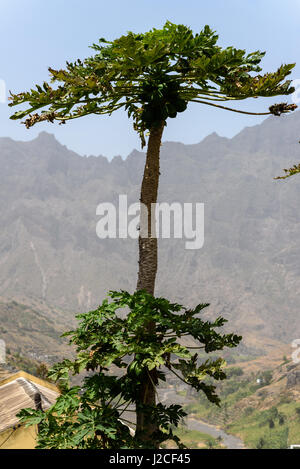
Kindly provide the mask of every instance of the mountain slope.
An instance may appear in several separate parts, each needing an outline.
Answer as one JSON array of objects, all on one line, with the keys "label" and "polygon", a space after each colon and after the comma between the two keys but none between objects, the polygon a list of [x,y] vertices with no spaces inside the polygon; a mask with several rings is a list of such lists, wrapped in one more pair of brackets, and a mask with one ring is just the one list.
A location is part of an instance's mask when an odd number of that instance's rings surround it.
[{"label": "mountain slope", "polygon": [[[287,343],[300,336],[299,308],[300,302],[300,213],[298,208],[300,197],[300,180],[274,181],[274,177],[282,173],[282,169],[300,161],[300,112],[290,116],[268,118],[260,125],[247,128],[230,140],[213,133],[197,145],[185,145],[174,142],[164,142],[161,154],[161,177],[159,200],[166,202],[205,202],[205,243],[201,250],[185,250],[185,240],[159,240],[159,273],[157,283],[157,293],[187,305],[202,301],[211,302],[208,314],[212,316],[223,315],[230,320],[229,328],[243,334],[248,347],[260,351],[281,341]],[[97,221],[96,208],[100,202],[113,202],[118,205],[118,194],[127,194],[129,204],[138,200],[145,155],[135,150],[124,160],[118,156],[110,162],[104,157],[81,157],[57,142],[52,135],[42,132],[37,139],[29,142],[16,142],[7,138],[0,138],[0,211],[1,221],[0,244],[0,295],[8,299],[12,298],[29,305],[41,304],[51,319],[59,318],[62,324],[68,325],[76,312],[86,310],[98,304],[109,289],[135,289],[137,270],[137,242],[130,239],[98,239],[95,230]]]}]

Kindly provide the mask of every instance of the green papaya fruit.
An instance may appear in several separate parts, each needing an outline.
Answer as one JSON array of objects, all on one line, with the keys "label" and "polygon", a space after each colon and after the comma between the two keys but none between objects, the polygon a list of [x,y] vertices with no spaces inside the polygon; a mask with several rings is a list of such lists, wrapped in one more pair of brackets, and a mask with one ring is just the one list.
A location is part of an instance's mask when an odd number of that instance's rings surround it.
[{"label": "green papaya fruit", "polygon": [[176,108],[177,112],[183,112],[185,111],[187,107],[187,102],[182,99],[178,99],[176,103]]}]

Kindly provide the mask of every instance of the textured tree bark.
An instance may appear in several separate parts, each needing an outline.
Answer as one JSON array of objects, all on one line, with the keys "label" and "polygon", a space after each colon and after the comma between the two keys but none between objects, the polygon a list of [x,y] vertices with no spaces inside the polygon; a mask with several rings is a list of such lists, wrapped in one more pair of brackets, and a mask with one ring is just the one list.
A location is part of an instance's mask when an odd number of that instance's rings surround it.
[{"label": "textured tree bark", "polygon": [[[157,200],[159,180],[160,158],[160,150],[162,135],[164,127],[163,121],[160,126],[151,129],[148,144],[146,160],[141,190],[140,201],[146,211],[141,210],[140,223],[139,250],[139,268],[137,286],[137,290],[144,290],[153,295],[155,287],[155,282],[157,270],[157,241],[155,227],[155,210],[151,210],[152,204],[156,204]],[[140,389],[140,403],[147,405],[156,405],[156,400],[155,388],[157,383],[156,369],[154,369],[144,375]],[[136,434],[146,442],[157,429],[157,425],[150,421],[141,409],[137,406],[137,421]],[[151,332],[155,330],[155,323],[150,323],[144,326]]]},{"label": "textured tree bark", "polygon": [[156,204],[158,191],[160,168],[160,164],[159,160],[161,140],[164,126],[163,122],[161,126],[152,129],[150,133],[148,144],[146,160],[141,190],[140,201],[146,209],[147,213],[141,213],[139,245],[139,269],[137,286],[137,290],[145,289],[148,293],[154,294],[155,282],[157,270],[157,242],[156,233],[151,231],[151,224],[154,232],[155,221],[154,220],[155,214],[151,210],[151,205]]}]

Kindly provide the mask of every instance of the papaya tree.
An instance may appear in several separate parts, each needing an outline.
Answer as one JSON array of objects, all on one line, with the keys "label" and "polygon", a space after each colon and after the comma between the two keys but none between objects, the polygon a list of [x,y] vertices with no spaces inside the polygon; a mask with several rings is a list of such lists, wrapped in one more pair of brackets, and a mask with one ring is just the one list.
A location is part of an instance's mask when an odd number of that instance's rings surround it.
[{"label": "papaya tree", "polygon": [[[287,95],[295,91],[287,78],[295,64],[281,65],[276,71],[262,74],[260,64],[265,52],[256,51],[249,53],[233,47],[222,48],[218,43],[218,35],[207,26],[195,35],[189,27],[173,24],[168,21],[162,29],[154,29],[142,34],[130,32],[112,41],[101,38],[98,43],[93,45],[94,55],[85,59],[66,63],[66,68],[59,70],[49,68],[51,81],[28,91],[17,94],[11,93],[10,106],[21,105],[26,107],[12,114],[11,119],[22,119],[27,128],[44,121],[64,123],[90,114],[101,115],[110,115],[117,110],[124,109],[132,120],[134,129],[139,135],[142,147],[147,146],[146,159],[140,195],[140,201],[145,210],[141,210],[139,242],[139,267],[136,292],[142,291],[149,295],[154,295],[157,270],[157,243],[154,208],[157,200],[160,170],[160,150],[163,132],[170,118],[176,118],[177,114],[185,111],[190,102],[245,114],[262,115],[272,114],[278,116],[293,110],[297,106],[284,103],[274,104],[264,113],[253,113],[221,105],[223,101],[239,101],[251,98]],[[149,418],[146,407],[152,408],[156,406],[156,387],[159,377],[158,362],[154,360],[151,365],[137,358],[143,354],[138,352],[135,359],[148,371],[139,376],[138,394],[135,398],[137,417],[136,435],[147,442],[160,426]],[[154,314],[144,316],[143,333],[154,344],[158,336],[162,338],[158,331],[159,326]],[[168,364],[170,350],[164,354],[164,365]],[[174,333],[180,336],[179,328]]]}]

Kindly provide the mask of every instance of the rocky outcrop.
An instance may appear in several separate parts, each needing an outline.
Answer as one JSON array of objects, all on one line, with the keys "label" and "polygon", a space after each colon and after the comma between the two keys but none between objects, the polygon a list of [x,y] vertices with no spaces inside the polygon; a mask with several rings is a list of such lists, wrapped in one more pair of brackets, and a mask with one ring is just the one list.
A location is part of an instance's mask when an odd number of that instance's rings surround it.
[{"label": "rocky outcrop", "polygon": [[287,376],[287,385],[286,383],[287,388],[291,388],[300,385],[300,370],[298,369],[299,370],[294,370],[288,373]]}]

